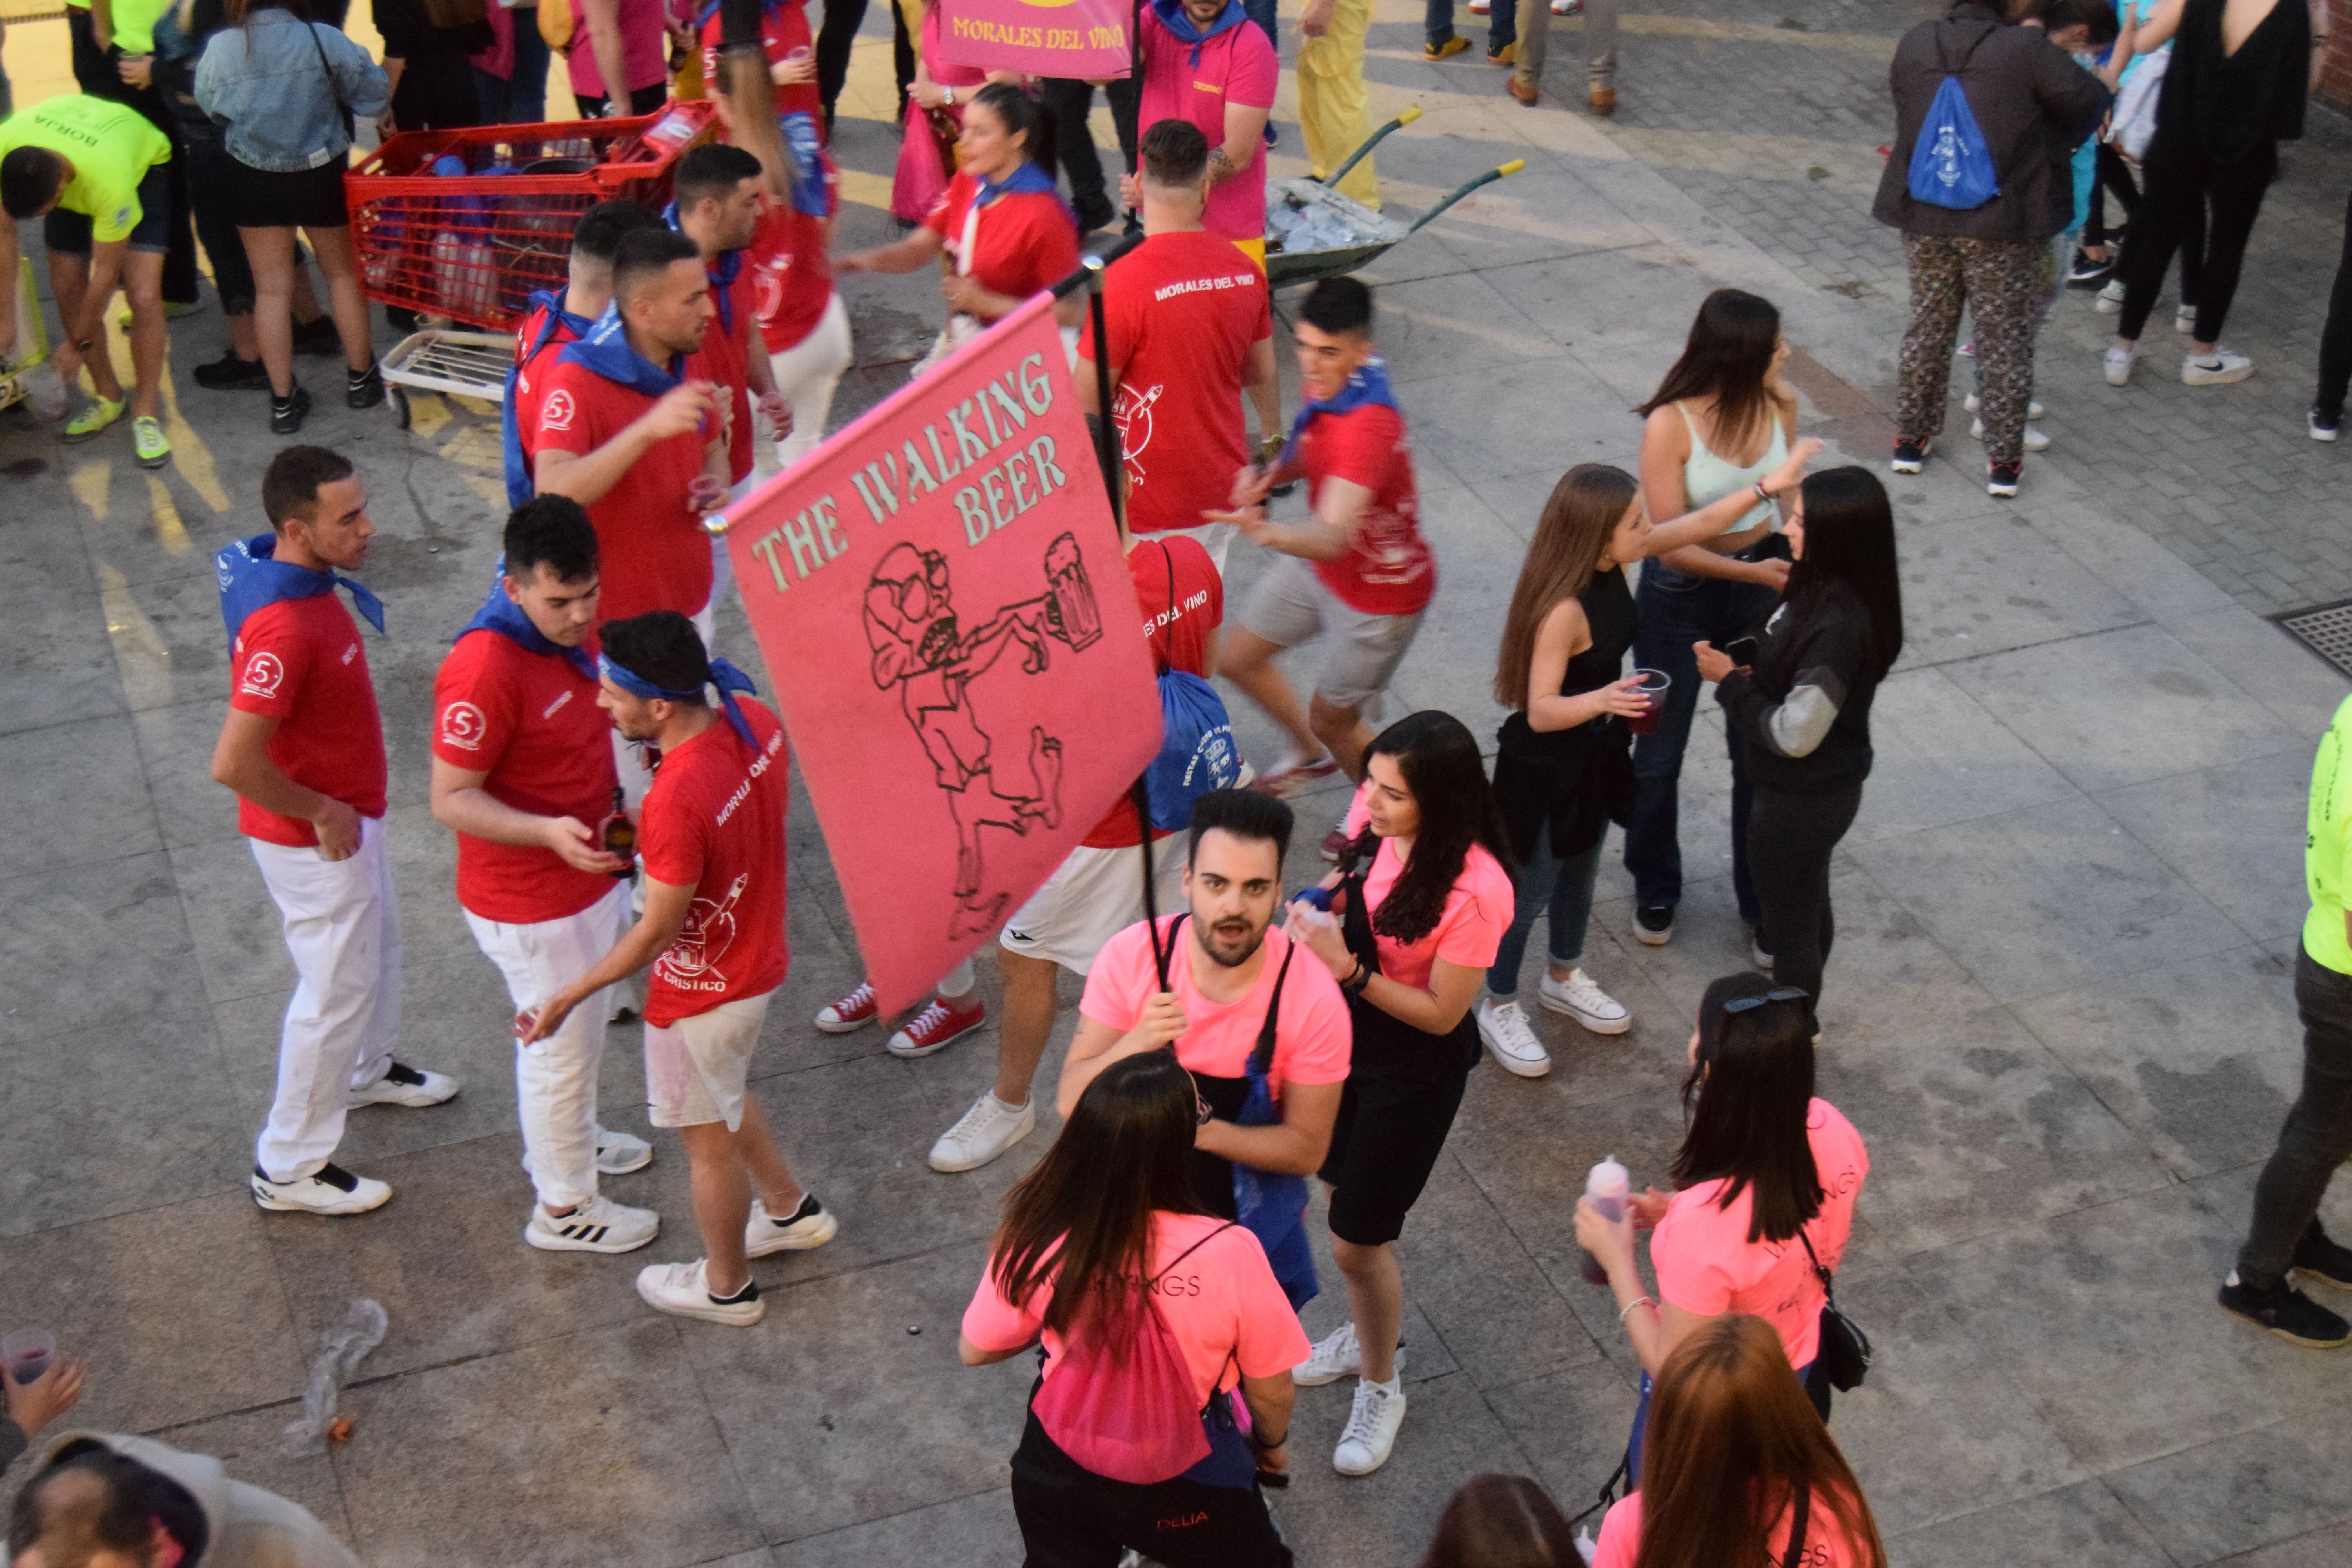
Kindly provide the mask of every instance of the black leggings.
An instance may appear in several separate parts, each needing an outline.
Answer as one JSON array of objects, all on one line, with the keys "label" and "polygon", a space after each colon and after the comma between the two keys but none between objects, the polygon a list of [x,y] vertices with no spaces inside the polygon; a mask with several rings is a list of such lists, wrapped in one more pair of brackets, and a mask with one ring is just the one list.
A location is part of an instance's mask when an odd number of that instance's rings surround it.
[{"label": "black leggings", "polygon": [[1024,1568],[1115,1568],[1129,1546],[1169,1568],[1290,1568],[1294,1558],[1271,1520],[1259,1487],[1212,1487],[1181,1478],[1148,1486],[1112,1480],[1084,1470],[1054,1444],[1033,1412],[1026,1418],[1022,1442],[1013,1460],[1011,1494],[1025,1550]]},{"label": "black leggings", "polygon": [[[2137,341],[2158,295],[2167,268],[2176,249],[2183,254],[2183,302],[2192,299],[2197,309],[2196,342],[2218,342],[2239,280],[2247,242],[2275,167],[2275,142],[2265,142],[2245,159],[2228,164],[2212,163],[2194,150],[2152,149],[2145,165],[2141,208],[2125,243],[2121,262],[2126,291],[2117,331],[2124,340]],[[2204,229],[2201,258],[2198,256],[2197,237]]]},{"label": "black leggings", "polygon": [[1756,786],[1753,791],[1748,837],[1750,872],[1762,912],[1762,935],[1774,961],[1773,977],[1777,984],[1801,990],[1819,1002],[1826,960],[1833,943],[1834,922],[1830,889],[1830,865],[1833,850],[1852,825],[1862,800],[1863,784],[1823,794],[1797,794]]},{"label": "black leggings", "polygon": [[2352,372],[2352,199],[2347,201],[2343,248],[2331,292],[2328,313],[2321,339],[2318,387],[2315,401],[2315,410],[2333,418],[2340,417]]},{"label": "black leggings", "polygon": [[2105,195],[2112,192],[2122,209],[2126,224],[2137,214],[2141,195],[2127,163],[2119,150],[2104,142],[2097,144],[2095,158],[2095,180],[2081,242],[2085,247],[2108,244],[2111,231],[2105,221]]}]

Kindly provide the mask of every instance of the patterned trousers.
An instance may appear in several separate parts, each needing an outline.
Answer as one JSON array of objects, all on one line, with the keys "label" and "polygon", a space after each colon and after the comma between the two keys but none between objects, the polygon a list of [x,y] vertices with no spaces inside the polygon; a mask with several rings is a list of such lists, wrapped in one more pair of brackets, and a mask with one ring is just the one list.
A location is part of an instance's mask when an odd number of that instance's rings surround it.
[{"label": "patterned trousers", "polygon": [[1948,396],[1951,363],[1963,304],[1972,316],[1975,354],[1981,379],[1980,406],[1988,460],[1994,465],[2021,463],[2032,383],[2033,338],[2045,247],[2032,242],[1942,237],[1906,233],[1903,237],[1911,289],[1912,319],[1902,345],[1897,423],[1899,438],[1921,442],[1941,433]]}]

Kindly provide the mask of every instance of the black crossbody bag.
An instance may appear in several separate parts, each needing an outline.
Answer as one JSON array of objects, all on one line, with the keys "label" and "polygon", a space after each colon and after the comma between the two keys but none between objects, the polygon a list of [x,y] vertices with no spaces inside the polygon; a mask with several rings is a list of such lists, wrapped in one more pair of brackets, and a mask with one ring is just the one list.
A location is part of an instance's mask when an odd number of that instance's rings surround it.
[{"label": "black crossbody bag", "polygon": [[1798,1233],[1826,1296],[1821,1314],[1817,1359],[1832,1387],[1843,1393],[1863,1384],[1874,1353],[1867,1333],[1836,1305],[1832,1271],[1822,1266],[1801,1227]]}]

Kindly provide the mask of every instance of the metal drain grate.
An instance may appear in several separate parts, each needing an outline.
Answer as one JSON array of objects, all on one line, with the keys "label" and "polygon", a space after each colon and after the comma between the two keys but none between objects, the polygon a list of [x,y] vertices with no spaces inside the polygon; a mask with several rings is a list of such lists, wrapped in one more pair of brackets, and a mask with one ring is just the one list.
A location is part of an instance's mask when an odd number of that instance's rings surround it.
[{"label": "metal drain grate", "polygon": [[2273,618],[2281,628],[2342,673],[2352,677],[2352,599],[2277,616]]}]

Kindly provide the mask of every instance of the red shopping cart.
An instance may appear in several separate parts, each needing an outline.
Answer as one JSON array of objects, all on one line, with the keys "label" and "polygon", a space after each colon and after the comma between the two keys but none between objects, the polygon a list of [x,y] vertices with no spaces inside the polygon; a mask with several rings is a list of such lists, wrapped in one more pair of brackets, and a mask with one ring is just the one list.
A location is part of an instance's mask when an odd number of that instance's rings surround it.
[{"label": "red shopping cart", "polygon": [[716,114],[708,100],[680,100],[655,114],[625,119],[401,132],[368,154],[346,175],[347,197],[366,294],[373,300],[454,323],[413,333],[383,358],[383,369],[403,428],[409,424],[408,386],[499,401],[513,351],[511,334],[526,314],[530,292],[564,287],[571,235],[580,216],[600,200],[629,198],[657,211],[667,203],[678,157],[712,133]]}]

